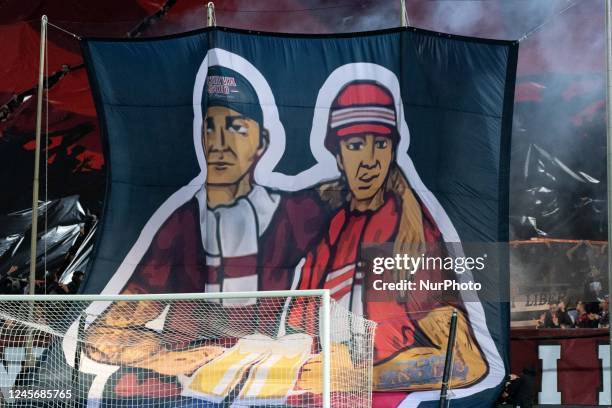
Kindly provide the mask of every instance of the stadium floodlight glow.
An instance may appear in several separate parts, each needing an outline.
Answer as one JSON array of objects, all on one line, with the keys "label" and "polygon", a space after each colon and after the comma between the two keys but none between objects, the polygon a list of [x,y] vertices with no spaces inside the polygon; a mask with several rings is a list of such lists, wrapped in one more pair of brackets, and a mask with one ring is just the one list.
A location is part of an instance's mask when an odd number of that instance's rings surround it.
[{"label": "stadium floodlight glow", "polygon": [[[36,357],[35,363],[24,366],[19,376],[0,378],[2,398],[10,403],[25,399],[37,402],[53,397],[78,408],[100,404],[110,407],[124,403],[126,398],[140,406],[172,406],[200,400],[213,404],[260,407],[287,406],[314,407],[355,406],[371,406],[373,346],[375,323],[354,314],[333,302],[328,289],[285,291],[183,294],[72,295],[0,296],[0,318],[5,321],[0,334],[12,346],[5,367],[22,366],[24,340],[32,336],[32,352]],[[121,389],[122,401],[108,401],[107,389]],[[127,377],[141,381],[140,388],[128,381]]]}]

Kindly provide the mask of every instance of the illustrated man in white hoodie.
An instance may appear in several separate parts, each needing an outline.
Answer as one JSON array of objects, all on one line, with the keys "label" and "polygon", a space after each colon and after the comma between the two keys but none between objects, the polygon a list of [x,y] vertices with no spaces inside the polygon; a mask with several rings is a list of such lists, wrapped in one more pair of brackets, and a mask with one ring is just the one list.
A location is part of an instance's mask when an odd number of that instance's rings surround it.
[{"label": "illustrated man in white hoodie", "polygon": [[[263,122],[263,114],[256,92],[248,80],[232,69],[214,65],[208,71],[203,104],[207,108],[202,131],[202,143],[206,159],[207,177],[205,185],[189,200],[173,212],[157,231],[148,249],[134,271],[121,293],[165,293],[280,290],[290,289],[295,266],[324,229],[326,217],[318,195],[307,192],[294,194],[281,193],[256,184],[253,175],[256,164],[268,147],[269,138]],[[167,374],[189,373],[203,363],[193,351],[193,346],[207,329],[199,317],[196,304],[183,303],[169,309],[161,333],[144,326],[162,313],[164,304],[152,302],[137,302],[132,306],[110,307],[87,331],[89,357],[104,364],[123,365],[128,361],[131,365]],[[259,332],[275,334],[282,305],[261,305],[267,300],[241,299],[227,299],[220,303],[219,309],[228,320],[257,322]],[[167,364],[168,355],[175,355],[180,360],[183,346],[189,361],[181,360],[181,364]],[[154,388],[148,383],[142,387],[132,387],[138,395]],[[127,344],[105,351],[103,344]],[[170,396],[180,391],[166,388]],[[181,338],[185,345],[176,343],[177,338]],[[172,351],[166,347],[172,341]],[[134,307],[128,314],[126,307]]]}]

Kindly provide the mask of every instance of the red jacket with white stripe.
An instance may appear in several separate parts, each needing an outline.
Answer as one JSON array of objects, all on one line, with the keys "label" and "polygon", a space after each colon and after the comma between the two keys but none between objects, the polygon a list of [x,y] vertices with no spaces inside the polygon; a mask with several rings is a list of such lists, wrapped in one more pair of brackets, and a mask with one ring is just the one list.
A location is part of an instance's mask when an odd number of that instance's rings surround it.
[{"label": "red jacket with white stripe", "polygon": [[[375,291],[373,281],[381,278],[387,282],[393,282],[392,278],[385,279],[385,275],[375,275],[364,267],[362,248],[370,244],[390,244],[381,248],[392,247],[399,227],[401,206],[399,199],[394,194],[387,194],[383,205],[377,210],[364,212],[352,211],[347,207],[341,209],[333,217],[327,234],[307,255],[301,271],[299,289],[312,289],[323,288],[330,289],[332,298],[354,312],[378,323],[375,336],[375,363],[386,361],[405,349],[418,345],[429,345],[428,340],[419,332],[415,323],[428,312],[440,306],[439,301],[427,293],[417,291],[408,293],[406,298],[399,300],[392,291]],[[313,324],[316,307],[313,303],[295,306],[289,315],[289,325],[314,334],[316,330]],[[425,241],[434,252],[439,247],[438,243],[442,242],[441,234],[428,211],[421,204]],[[440,270],[417,271],[412,280],[426,279],[432,281],[443,281],[443,275]],[[389,252],[386,256],[395,256]]]}]

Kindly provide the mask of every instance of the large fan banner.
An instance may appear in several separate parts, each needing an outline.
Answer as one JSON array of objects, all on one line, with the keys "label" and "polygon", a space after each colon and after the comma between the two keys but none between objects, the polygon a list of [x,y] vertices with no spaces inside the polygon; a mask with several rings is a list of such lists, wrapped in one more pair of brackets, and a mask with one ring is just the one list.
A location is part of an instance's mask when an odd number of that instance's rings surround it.
[{"label": "large fan banner", "polygon": [[[475,39],[411,29],[333,36],[278,35],[214,28],[172,37],[141,40],[85,40],[83,49],[105,140],[109,183],[99,232],[83,293],[121,294],[207,293],[329,288],[335,306],[351,317],[348,324],[333,312],[332,327],[345,327],[348,336],[332,335],[332,356],[346,355],[346,371],[369,357],[371,379],[362,384],[375,407],[435,406],[439,398],[452,310],[458,311],[457,333],[451,378],[453,406],[482,406],[493,403],[506,377],[509,326],[507,258],[501,244],[508,239],[508,168],[517,43]],[[312,382],[320,362],[316,303],[226,298],[207,303],[206,312],[196,306],[153,303],[129,309],[120,304],[105,304],[79,325],[88,347],[63,344],[67,365],[79,368],[90,399],[104,405],[105,400],[143,401],[158,406],[259,406],[265,406],[319,406],[321,389]],[[202,325],[219,324],[219,319],[234,327],[256,327],[224,342],[198,338]],[[275,348],[292,351],[274,359],[287,365],[280,383],[270,376],[275,367],[264,365]],[[356,352],[371,323],[376,325],[369,356]],[[276,345],[264,356],[263,349],[271,333],[277,334]],[[340,395],[352,385],[333,384],[332,390]],[[184,348],[170,340],[181,338]]]}]

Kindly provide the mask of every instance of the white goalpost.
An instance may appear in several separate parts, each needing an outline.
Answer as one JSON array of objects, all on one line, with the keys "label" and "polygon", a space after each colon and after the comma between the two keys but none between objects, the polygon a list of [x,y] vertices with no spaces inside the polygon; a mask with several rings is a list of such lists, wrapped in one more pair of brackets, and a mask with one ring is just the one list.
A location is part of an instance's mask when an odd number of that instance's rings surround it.
[{"label": "white goalpost", "polygon": [[0,370],[0,400],[4,406],[134,407],[138,406],[201,407],[366,407],[371,405],[373,347],[375,323],[354,314],[340,306],[330,298],[329,290],[295,290],[285,291],[182,294],[68,295],[0,296],[0,351],[5,370]]}]

